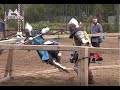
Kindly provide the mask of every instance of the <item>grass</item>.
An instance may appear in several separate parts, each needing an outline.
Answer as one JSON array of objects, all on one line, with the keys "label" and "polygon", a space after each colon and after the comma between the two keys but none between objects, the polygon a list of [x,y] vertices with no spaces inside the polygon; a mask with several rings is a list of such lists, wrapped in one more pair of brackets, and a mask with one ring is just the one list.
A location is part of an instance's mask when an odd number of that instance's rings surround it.
[{"label": "grass", "polygon": [[66,24],[64,23],[44,23],[38,22],[40,23],[34,23],[30,24],[34,27],[32,28],[42,28],[49,27],[51,29],[65,29],[66,28]]},{"label": "grass", "polygon": [[[42,22],[38,22],[36,23],[30,23],[33,27],[33,29],[38,29],[48,27],[51,29],[66,29],[66,23],[50,23],[46,22],[48,23]],[[119,31],[117,30],[115,30],[115,25],[114,24],[106,23],[102,23],[104,33],[105,32],[112,33],[113,32],[114,33]],[[18,26],[16,21],[10,21],[8,25],[9,30],[10,28],[13,29],[17,30],[17,26]],[[85,30],[88,32],[91,24],[89,23],[83,23],[84,27],[84,31]],[[67,26],[67,28],[68,28],[68,27]]]}]

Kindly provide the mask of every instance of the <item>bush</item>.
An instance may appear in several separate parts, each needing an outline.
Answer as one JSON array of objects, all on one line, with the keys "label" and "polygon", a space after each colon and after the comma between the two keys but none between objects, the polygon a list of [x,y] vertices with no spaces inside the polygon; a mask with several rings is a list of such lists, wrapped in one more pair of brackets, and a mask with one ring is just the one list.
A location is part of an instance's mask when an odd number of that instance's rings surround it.
[{"label": "bush", "polygon": [[[114,27],[114,22],[113,24],[109,23],[103,23],[101,24],[103,28],[103,32],[112,33],[113,33],[117,32]],[[88,33],[89,32],[90,26],[92,24],[88,23],[84,23],[84,31],[85,29]]]},{"label": "bush", "polygon": [[[34,27],[32,28],[42,28],[49,27],[51,29],[66,29],[66,23],[48,23],[38,22],[40,23],[36,23],[30,24]],[[117,32],[114,27],[114,24],[108,23],[102,23],[103,31],[109,33],[113,33]],[[91,25],[90,23],[83,23],[84,27],[83,25],[83,29],[87,31],[88,33]],[[68,28],[68,27],[67,26],[67,28]]]},{"label": "bush", "polygon": [[34,27],[32,28],[42,28],[49,27],[51,29],[65,29],[66,28],[66,24],[64,23],[46,23],[38,22],[40,23],[36,23],[30,24]]},{"label": "bush", "polygon": [[83,29],[88,33],[89,33],[90,25],[92,24],[88,23],[84,23],[83,25]]},{"label": "bush", "polygon": [[14,29],[17,30],[18,26],[18,22],[14,20],[10,20],[9,22],[8,20],[8,28]]},{"label": "bush", "polygon": [[114,24],[108,23],[102,23],[103,31],[109,33],[111,33],[116,32],[114,28]]}]

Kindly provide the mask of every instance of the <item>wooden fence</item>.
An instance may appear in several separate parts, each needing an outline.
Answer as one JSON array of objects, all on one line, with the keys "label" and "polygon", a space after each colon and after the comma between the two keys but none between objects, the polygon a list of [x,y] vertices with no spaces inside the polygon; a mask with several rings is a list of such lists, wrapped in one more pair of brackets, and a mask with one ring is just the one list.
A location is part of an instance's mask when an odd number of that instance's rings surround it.
[{"label": "wooden fence", "polygon": [[58,35],[68,34],[67,30],[68,31],[69,30],[63,29],[50,29],[50,30],[49,34],[52,35],[53,35],[60,34]]},{"label": "wooden fence", "polygon": [[[68,34],[67,31],[68,30],[62,29],[50,29],[49,33],[47,34],[52,35],[59,35]],[[6,30],[5,29],[4,36],[7,37],[11,36],[16,35],[17,31],[18,30]],[[23,33],[25,33],[25,31],[26,30],[21,30],[24,31]],[[23,36],[25,36],[24,34]]]},{"label": "wooden fence", "polygon": [[[110,53],[114,54],[118,54],[119,56],[120,52],[120,48],[93,48],[82,46],[76,46],[60,45],[53,45],[55,46],[51,45],[21,45],[11,44],[12,41],[12,43],[15,42],[15,39],[14,39],[10,41],[8,40],[9,41],[4,41],[0,42],[0,49],[7,50],[9,50],[7,62],[5,71],[4,75],[4,79],[1,79],[1,81],[3,81],[7,79],[7,80],[12,78],[13,65],[12,61],[13,63],[13,58],[14,50],[39,50],[37,49],[42,50],[52,50],[67,51],[78,51],[79,55],[78,56],[79,60],[78,65],[78,75],[79,85],[84,86],[88,86],[88,59],[82,59],[82,57],[88,57],[88,54],[91,53],[99,53],[112,54]],[[106,36],[112,36],[117,37],[115,36],[119,37],[120,35],[119,33],[114,33],[114,35],[112,34],[106,34]],[[96,35],[91,35],[94,36],[101,36],[101,34],[94,34]],[[117,39],[119,39],[118,43],[120,40],[120,38]],[[79,53],[83,52],[82,53],[82,54]]]}]

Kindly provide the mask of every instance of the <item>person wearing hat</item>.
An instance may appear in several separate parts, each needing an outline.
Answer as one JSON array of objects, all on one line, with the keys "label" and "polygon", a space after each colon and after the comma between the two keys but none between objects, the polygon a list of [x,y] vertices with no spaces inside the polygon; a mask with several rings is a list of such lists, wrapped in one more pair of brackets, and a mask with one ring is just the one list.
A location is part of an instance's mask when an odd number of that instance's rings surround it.
[{"label": "person wearing hat", "polygon": [[[73,40],[73,45],[80,46],[92,46],[87,37],[84,31],[83,29],[82,31],[82,29],[79,25],[78,21],[76,19],[72,18],[69,22],[68,26],[69,26],[70,35],[69,38]],[[89,70],[89,66],[90,62],[88,64],[88,82],[89,84],[93,84],[94,82],[92,73],[90,69]],[[78,67],[77,69],[78,65],[77,62],[75,62],[74,71],[75,69],[76,73],[78,73],[77,71]]]}]

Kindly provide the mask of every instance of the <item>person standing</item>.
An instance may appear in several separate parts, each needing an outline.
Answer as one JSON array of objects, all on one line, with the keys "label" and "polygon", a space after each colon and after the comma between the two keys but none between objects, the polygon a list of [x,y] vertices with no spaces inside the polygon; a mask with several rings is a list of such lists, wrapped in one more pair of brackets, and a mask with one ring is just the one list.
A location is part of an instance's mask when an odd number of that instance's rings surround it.
[{"label": "person standing", "polygon": [[[98,20],[95,16],[92,20],[92,24],[89,30],[90,35],[91,34],[94,34],[103,33],[103,29],[101,24],[97,22],[99,21]],[[101,40],[100,36],[92,36],[91,39],[91,43],[93,47],[100,47]],[[103,60],[101,56],[99,55],[101,54],[97,54],[92,53],[90,54],[91,56],[94,55],[94,56],[91,61],[94,62],[98,60],[98,61],[102,61]],[[98,55],[99,58],[97,58]]]},{"label": "person standing", "polygon": [[[82,30],[82,27],[80,27],[77,20],[73,18],[69,21],[69,28],[70,34],[69,38],[73,40],[73,45],[80,46],[90,46],[89,40],[87,39],[85,35],[84,30]],[[88,83],[90,84],[94,84],[93,76],[91,70],[90,71],[89,66],[90,62],[88,62]],[[78,75],[78,62],[76,61],[74,62],[75,64],[74,69]],[[72,61],[69,62],[73,63]],[[73,57],[75,55],[74,53]],[[70,60],[72,60],[71,58]]]}]

